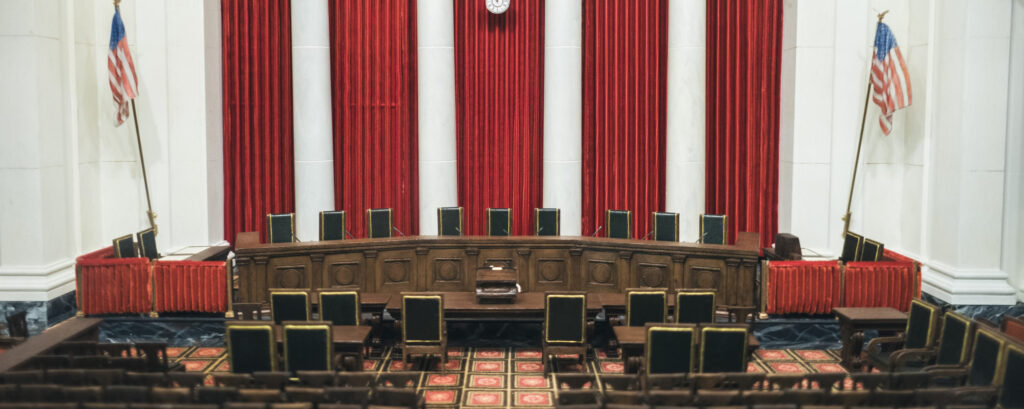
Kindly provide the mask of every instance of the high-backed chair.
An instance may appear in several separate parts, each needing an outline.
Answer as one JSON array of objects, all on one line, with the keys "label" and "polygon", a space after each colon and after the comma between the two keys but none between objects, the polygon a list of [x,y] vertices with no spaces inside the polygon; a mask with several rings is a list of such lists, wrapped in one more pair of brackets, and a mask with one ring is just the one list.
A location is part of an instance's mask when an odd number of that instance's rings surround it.
[{"label": "high-backed chair", "polygon": [[225,340],[227,345],[229,366],[232,372],[239,373],[251,373],[257,371],[275,371],[277,366],[277,347],[272,325],[266,324],[260,324],[237,322],[227,322]]},{"label": "high-backed chair", "polygon": [[996,379],[997,370],[1004,357],[1004,346],[1006,341],[997,329],[979,326],[972,342],[972,353],[970,362],[968,366],[967,381],[968,386],[991,386]]},{"label": "high-backed chair", "polygon": [[346,212],[343,210],[335,211],[321,211],[319,215],[319,241],[340,240],[346,239]]},{"label": "high-backed chair", "polygon": [[860,235],[849,231],[844,234],[844,240],[841,254],[839,258],[841,261],[848,262],[857,261],[860,257],[861,252],[864,241],[864,237]]},{"label": "high-backed chair", "polygon": [[857,260],[860,261],[879,261],[881,258],[884,251],[884,244],[877,241],[865,238],[863,243],[862,248]]},{"label": "high-backed chair", "polygon": [[[904,332],[896,336],[874,338],[866,345],[867,359],[866,364],[869,370],[874,367],[885,370],[895,370],[892,360],[894,354],[893,350],[901,348],[911,350],[933,349],[940,311],[938,307],[915,298],[911,303],[909,314]],[[900,363],[911,363],[903,360],[902,354],[895,357],[901,359]],[[919,361],[918,366],[924,366]]]},{"label": "high-backed chair", "polygon": [[729,240],[728,231],[728,215],[718,215],[700,214],[700,243],[711,244],[728,244]]},{"label": "high-backed chair", "polygon": [[380,209],[366,209],[366,238],[387,238],[392,236],[393,221],[392,220],[392,209],[388,208]]},{"label": "high-backed chair", "polygon": [[646,326],[646,351],[644,369],[644,374],[683,373],[693,372],[695,365],[696,350],[698,334],[696,325],[690,324],[680,324],[650,323]]},{"label": "high-backed chair", "polygon": [[139,246],[140,255],[151,260],[159,258],[160,256],[157,250],[155,235],[155,231],[152,227],[141,231],[136,234],[137,239]]},{"label": "high-backed chair", "polygon": [[606,237],[611,238],[622,238],[627,239],[633,237],[632,228],[632,211],[624,210],[606,210],[605,224],[606,228]]},{"label": "high-backed chair", "polygon": [[676,295],[675,312],[675,322],[680,323],[690,323],[694,324],[711,323],[715,322],[716,302],[716,293],[714,289],[679,289]]},{"label": "high-backed chair", "polygon": [[744,324],[712,324],[700,327],[700,372],[745,372],[747,368],[747,344],[749,327]]},{"label": "high-backed chair", "polygon": [[358,291],[350,290],[335,290],[325,289],[318,292],[320,315],[320,320],[330,322],[334,325],[360,325],[361,321],[360,300],[360,295]]},{"label": "high-backed chair", "polygon": [[511,225],[511,209],[507,208],[486,208],[487,220],[487,236],[507,236],[511,235],[512,226]]},{"label": "high-backed chair", "polygon": [[667,212],[652,212],[652,223],[653,239],[656,241],[662,241],[679,242],[679,214]]},{"label": "high-backed chair", "polygon": [[438,219],[438,236],[462,236],[464,231],[464,226],[463,222],[464,218],[464,207],[440,207],[437,209]]},{"label": "high-backed chair", "polygon": [[542,361],[546,374],[551,355],[578,354],[580,362],[585,360],[588,352],[587,333],[587,306],[586,293],[580,292],[547,292],[545,296],[545,315],[542,348]]},{"label": "high-backed chair", "polygon": [[309,295],[308,290],[294,289],[271,289],[270,294],[271,316],[275,324],[280,324],[284,321],[307,321],[311,319],[311,313]]},{"label": "high-backed chair", "polygon": [[133,240],[132,235],[130,234],[113,239],[113,247],[116,258],[130,258],[137,257],[136,249]]},{"label": "high-backed chair", "polygon": [[534,214],[535,222],[535,228],[534,232],[536,236],[560,236],[560,208],[535,208]]},{"label": "high-backed chair", "polygon": [[333,347],[332,328],[329,322],[319,322],[286,322],[283,327],[284,353],[285,369],[294,376],[297,371],[322,370],[332,370]]},{"label": "high-backed chair", "polygon": [[282,214],[267,214],[266,218],[267,234],[267,243],[287,243],[295,241],[295,213],[284,213]]},{"label": "high-backed chair", "polygon": [[649,323],[661,323],[665,322],[668,312],[667,288],[633,288],[626,290],[626,326],[643,326]]},{"label": "high-backed chair", "polygon": [[441,360],[442,371],[446,371],[447,357],[447,336],[444,315],[444,300],[442,294],[420,293],[402,293],[401,321],[402,339],[399,346],[402,351],[403,362],[408,363],[410,356],[414,354],[429,355],[438,355]]},{"label": "high-backed chair", "polygon": [[[869,366],[892,371],[898,371],[904,368],[917,369],[930,363],[942,367],[960,367],[966,363],[970,350],[970,340],[976,325],[973,321],[959,314],[950,311],[945,313],[942,323],[937,346],[922,348],[908,348],[904,345],[903,349],[887,352],[879,350],[874,358],[869,352],[868,358]],[[889,354],[887,362],[874,362],[875,360],[883,361],[882,357]]]},{"label": "high-backed chair", "polygon": [[1011,342],[1007,344],[1003,359],[998,370],[998,376],[1003,386],[998,397],[997,402],[1001,408],[1020,408],[1024,407],[1024,387],[1020,387],[1024,382],[1024,344]]}]

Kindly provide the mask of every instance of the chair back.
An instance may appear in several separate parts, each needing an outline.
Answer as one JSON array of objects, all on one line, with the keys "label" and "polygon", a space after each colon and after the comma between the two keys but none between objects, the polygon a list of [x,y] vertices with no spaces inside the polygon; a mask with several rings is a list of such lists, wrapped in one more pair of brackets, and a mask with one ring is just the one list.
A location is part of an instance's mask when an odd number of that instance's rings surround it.
[{"label": "chair back", "polygon": [[320,321],[329,321],[334,325],[359,325],[361,321],[360,300],[360,295],[358,291],[348,291],[324,290],[319,292]]},{"label": "chair back", "polygon": [[747,372],[747,344],[749,327],[744,324],[719,324],[700,327],[701,334],[700,345],[700,372]]},{"label": "chair back", "polygon": [[463,207],[440,207],[437,209],[438,219],[438,236],[462,236],[464,231],[463,217],[464,209]]},{"label": "chair back", "polygon": [[283,327],[285,369],[293,375],[298,371],[317,370],[332,370],[333,345],[332,328],[328,322],[288,322]]},{"label": "chair back", "polygon": [[911,349],[926,348],[932,346],[934,339],[935,329],[940,310],[938,307],[918,299],[914,299],[911,303],[904,335],[904,348]]},{"label": "chair back", "polygon": [[717,215],[701,214],[700,219],[700,242],[707,244],[718,244],[723,245],[728,244],[729,240],[728,233],[728,215]]},{"label": "chair back", "polygon": [[139,246],[140,255],[151,260],[156,259],[160,257],[157,248],[155,238],[155,229],[150,228],[139,232],[136,235]]},{"label": "chair back", "polygon": [[586,293],[546,293],[545,298],[544,342],[551,344],[582,344],[586,342]]},{"label": "chair back", "polygon": [[870,239],[865,238],[862,247],[862,249],[858,257],[858,261],[879,261],[882,257],[884,250],[884,244]]},{"label": "chair back", "polygon": [[113,247],[116,258],[132,258],[137,256],[136,249],[133,240],[132,235],[128,234],[117,238],[113,240]]},{"label": "chair back", "polygon": [[851,262],[856,261],[859,259],[864,240],[863,236],[849,231],[844,234],[844,240],[840,260],[844,262]]},{"label": "chair back", "polygon": [[267,243],[289,243],[294,241],[295,237],[295,217],[294,213],[285,213],[281,214],[267,214],[266,218],[267,228]]},{"label": "chair back", "polygon": [[632,226],[632,212],[627,210],[606,210],[606,237],[611,238],[620,238],[627,239],[633,237]]},{"label": "chair back", "polygon": [[970,334],[973,328],[974,323],[969,319],[959,314],[952,312],[947,312],[944,317],[936,359],[936,364],[945,365],[961,365],[966,359],[970,350]]},{"label": "chair back", "polygon": [[681,289],[676,293],[675,316],[676,323],[692,323],[696,324],[705,323],[713,323],[715,318],[716,306],[716,292],[712,289]]},{"label": "chair back", "polygon": [[311,319],[309,293],[307,290],[285,289],[270,289],[271,316],[275,324],[280,324],[284,321],[307,321]]},{"label": "chair back", "polygon": [[319,241],[340,240],[346,239],[346,212],[343,210],[335,211],[321,211],[319,219]]},{"label": "chair back", "polygon": [[392,216],[392,209],[388,208],[380,209],[366,209],[366,230],[366,238],[387,238],[392,236],[392,229],[393,225]]},{"label": "chair back", "polygon": [[402,294],[402,317],[401,324],[403,341],[407,344],[437,344],[443,341],[444,328],[443,296],[439,294]]},{"label": "chair back", "polygon": [[511,209],[507,208],[486,208],[487,218],[487,236],[507,236],[511,235]]},{"label": "chair back", "polygon": [[658,324],[652,323],[646,325],[646,345],[645,368],[647,374],[678,373],[688,373],[693,371],[697,336],[697,327],[692,324]]},{"label": "chair back", "polygon": [[277,357],[276,356],[277,347],[272,325],[266,324],[241,323],[228,322],[225,335],[227,347],[230,370],[236,373],[251,373],[257,371],[271,371],[276,370]]},{"label": "chair back", "polygon": [[652,220],[653,240],[660,241],[679,242],[679,214],[667,212],[652,212]]},{"label": "chair back", "polygon": [[661,288],[648,288],[646,289],[627,289],[626,294],[626,312],[627,326],[643,326],[648,323],[664,323],[668,314],[667,297],[667,289]]},{"label": "chair back", "polygon": [[535,236],[560,236],[560,208],[535,208]]},{"label": "chair back", "polygon": [[[996,384],[1001,384],[1002,386],[997,402],[1001,408],[1019,408],[1024,407],[1024,388],[1020,387],[1024,384],[1024,344],[1012,342],[1007,344],[1004,358],[1000,365]],[[1017,385],[1017,387],[1007,387],[1007,386]]]},{"label": "chair back", "polygon": [[21,311],[8,315],[6,318],[8,330],[8,335],[13,338],[28,338],[29,334],[27,326],[27,311]]},{"label": "chair back", "polygon": [[972,342],[972,351],[970,363],[968,367],[967,382],[968,386],[991,386],[996,377],[997,369],[1003,358],[1004,348],[1006,341],[997,329],[979,326]]}]

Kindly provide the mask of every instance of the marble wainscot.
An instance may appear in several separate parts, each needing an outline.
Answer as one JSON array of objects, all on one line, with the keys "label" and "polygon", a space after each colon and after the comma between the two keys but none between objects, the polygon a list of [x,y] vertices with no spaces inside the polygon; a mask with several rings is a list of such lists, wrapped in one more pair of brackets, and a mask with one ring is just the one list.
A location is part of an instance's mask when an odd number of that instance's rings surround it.
[{"label": "marble wainscot", "polygon": [[[6,317],[22,311],[27,311],[27,324],[30,335],[34,335],[75,315],[76,310],[75,290],[46,301],[0,301],[0,320],[4,321],[6,328]],[[6,329],[2,332],[7,335]]]},{"label": "marble wainscot", "polygon": [[945,311],[952,311],[963,315],[973,319],[978,319],[983,318],[995,323],[1001,323],[1003,315],[1008,315],[1018,317],[1024,315],[1024,303],[1019,302],[1014,305],[954,305],[941,300],[927,293],[922,293],[921,299],[925,301],[936,305],[940,307]]}]

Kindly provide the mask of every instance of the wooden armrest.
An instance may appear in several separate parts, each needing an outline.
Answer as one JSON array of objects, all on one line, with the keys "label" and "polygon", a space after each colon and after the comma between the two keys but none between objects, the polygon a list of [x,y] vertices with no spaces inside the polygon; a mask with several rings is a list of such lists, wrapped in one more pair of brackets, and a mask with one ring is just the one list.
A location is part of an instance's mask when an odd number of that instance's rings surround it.
[{"label": "wooden armrest", "polygon": [[931,361],[937,354],[936,349],[929,349],[922,348],[918,349],[903,349],[895,351],[890,357],[890,366],[896,368],[905,366],[910,362],[915,360],[923,362]]},{"label": "wooden armrest", "polygon": [[872,352],[879,352],[882,345],[898,344],[902,344],[904,341],[904,337],[901,333],[901,335],[889,337],[878,337],[871,340],[864,349],[865,352],[870,354]]}]

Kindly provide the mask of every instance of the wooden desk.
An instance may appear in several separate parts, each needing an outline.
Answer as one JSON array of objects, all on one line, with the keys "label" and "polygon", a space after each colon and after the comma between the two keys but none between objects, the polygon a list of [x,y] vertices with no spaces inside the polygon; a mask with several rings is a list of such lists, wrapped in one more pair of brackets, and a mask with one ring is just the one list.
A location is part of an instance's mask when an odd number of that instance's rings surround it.
[{"label": "wooden desk", "polygon": [[[645,352],[646,338],[645,327],[637,326],[614,326],[613,329],[616,339],[622,349],[622,357],[624,362],[628,364],[630,358],[635,357],[643,357]],[[759,341],[754,337],[753,333],[748,333],[748,337],[747,354],[753,354],[760,346]],[[699,347],[699,344],[695,347]]]},{"label": "wooden desk", "polygon": [[[452,292],[444,294],[445,320],[499,321],[544,321],[544,292],[519,293],[513,303],[478,303],[475,293],[467,292]],[[396,319],[401,319],[401,295],[393,296],[385,309]],[[588,315],[592,320],[602,308],[599,300],[595,297],[588,295],[587,300]]]},{"label": "wooden desk", "polygon": [[[335,355],[351,356],[356,359],[356,368],[361,371],[363,367],[363,357],[365,348],[370,337],[372,327],[364,325],[360,326],[336,325],[332,325],[332,336]],[[278,345],[283,347],[283,325],[273,325],[276,341]]]},{"label": "wooden desk", "polygon": [[907,315],[895,309],[887,307],[877,308],[863,308],[842,307],[833,309],[840,323],[840,337],[842,342],[841,359],[841,365],[850,370],[859,370],[863,364],[860,356],[864,341],[863,331],[870,329],[879,330],[880,334],[887,331],[891,332],[902,331],[906,326]]},{"label": "wooden desk", "polygon": [[330,287],[353,286],[363,291],[395,294],[405,291],[430,291],[461,292],[475,290],[475,270],[487,264],[505,264],[518,273],[518,282],[525,292],[564,291],[585,291],[589,293],[620,293],[631,287],[663,287],[673,291],[679,288],[715,288],[720,305],[757,307],[758,293],[756,278],[759,251],[756,245],[733,246],[587,237],[529,236],[492,237],[474,236],[416,236],[312,242],[263,244],[255,231],[238,234],[235,247],[239,286],[237,296],[239,303],[267,302],[269,288],[301,288],[313,290]]},{"label": "wooden desk", "polygon": [[96,341],[98,337],[99,325],[104,320],[97,318],[73,317],[35,336],[29,338],[24,342],[7,351],[0,355],[0,373],[15,369],[29,361],[32,357],[49,352],[65,341]]}]

